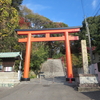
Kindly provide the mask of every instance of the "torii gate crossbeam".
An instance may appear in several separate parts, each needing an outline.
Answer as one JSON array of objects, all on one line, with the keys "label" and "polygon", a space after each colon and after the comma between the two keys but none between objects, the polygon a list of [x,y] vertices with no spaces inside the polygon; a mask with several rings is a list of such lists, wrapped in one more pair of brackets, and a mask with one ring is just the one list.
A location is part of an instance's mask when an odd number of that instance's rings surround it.
[{"label": "torii gate crossbeam", "polygon": [[[56,28],[40,29],[18,29],[14,30],[16,31],[18,35],[25,35],[29,36],[26,38],[22,38],[17,41],[22,42],[26,42],[26,52],[25,59],[24,68],[24,72],[23,81],[28,81],[30,80],[29,77],[30,59],[31,47],[31,43],[33,42],[48,41],[65,41],[66,53],[66,63],[67,67],[66,65],[67,80],[71,82],[73,79],[72,63],[71,58],[70,44],[70,40],[78,40],[78,36],[72,36],[68,34],[73,33],[75,33],[80,31],[80,27],[65,27],[63,28]],[[50,37],[50,34],[60,34],[58,33],[63,34],[63,36],[57,37]],[[31,35],[37,35],[40,34],[44,34],[45,36],[46,37],[42,37],[36,38]]]}]

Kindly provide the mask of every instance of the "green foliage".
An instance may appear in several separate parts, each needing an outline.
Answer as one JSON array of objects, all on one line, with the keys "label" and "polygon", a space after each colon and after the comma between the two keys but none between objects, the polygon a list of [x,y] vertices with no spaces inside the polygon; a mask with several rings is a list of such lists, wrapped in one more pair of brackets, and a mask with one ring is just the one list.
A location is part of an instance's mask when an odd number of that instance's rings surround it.
[{"label": "green foliage", "polygon": [[31,75],[30,73],[29,78],[31,79],[36,78],[36,75]]},{"label": "green foliage", "polygon": [[19,68],[19,66],[20,60],[15,60],[15,62],[14,71],[18,72]]},{"label": "green foliage", "polygon": [[62,57],[63,56],[65,55],[61,53],[61,52],[59,53],[58,53],[52,56],[54,57],[51,58],[57,59]]},{"label": "green foliage", "polygon": [[12,0],[0,0],[0,5],[4,4],[5,5],[11,4]]},{"label": "green foliage", "polygon": [[26,48],[23,47],[22,49],[21,45],[23,45],[18,43],[18,38],[14,38],[13,36],[7,36],[3,38],[2,38],[0,42],[0,52],[16,52],[21,51]]},{"label": "green foliage", "polygon": [[82,55],[80,54],[81,55],[77,54],[73,54],[71,55],[72,57],[72,63],[73,67],[80,68],[82,67]]},{"label": "green foliage", "polygon": [[31,28],[38,29],[43,28],[45,24],[48,24],[46,23],[50,20],[49,19],[36,13],[35,13],[31,10],[25,6],[20,6],[20,16],[21,16],[25,18],[29,21],[30,21],[32,26],[31,27]]},{"label": "green foliage", "polygon": [[37,77],[35,73],[31,70],[29,74],[29,78],[32,78],[30,79],[35,78]]},{"label": "green foliage", "polygon": [[[99,43],[100,39],[100,15],[98,16],[92,17],[88,17],[87,20],[90,32],[91,41],[92,47],[96,47],[95,53],[96,52],[100,53],[100,41]],[[75,58],[76,61],[74,61],[73,65],[78,65],[77,64],[79,65],[81,66],[79,61],[79,64],[78,63],[76,64],[76,63],[78,60],[79,56],[78,56],[81,51],[81,40],[86,40],[87,44],[87,47],[89,47],[89,45],[88,40],[89,42],[87,35],[86,37],[87,31],[86,30],[85,19],[83,22],[83,27],[82,27],[80,32],[72,35],[76,35],[79,36],[79,41],[74,41],[76,42],[70,41],[74,43],[74,45],[71,45],[72,54],[73,53],[74,53],[76,57],[76,60]],[[89,52],[88,50],[88,60],[90,65],[90,57],[89,54],[90,56]],[[77,53],[77,57],[76,54],[75,53]],[[81,55],[80,57],[82,57]]]},{"label": "green foliage", "polygon": [[63,41],[50,41],[45,44],[48,45],[49,49],[49,58],[55,58],[59,57],[64,54],[65,54],[65,50],[64,43]]},{"label": "green foliage", "polygon": [[[79,68],[83,67],[82,58],[82,54],[80,53],[78,54],[74,54],[70,55],[72,56],[72,63],[73,67]],[[90,66],[90,57],[88,53],[88,63]]]},{"label": "green foliage", "polygon": [[[98,53],[99,51],[100,53],[100,41],[99,43],[100,39],[100,15],[98,16],[92,17],[88,17],[87,20],[90,32],[91,40],[92,46],[95,46]],[[82,39],[86,39],[87,41],[87,46],[88,44],[88,37],[86,37],[87,32],[86,31],[85,25],[85,21],[83,21],[83,26],[80,33],[80,38]]]},{"label": "green foliage", "polygon": [[46,24],[42,27],[47,28],[57,28],[64,27],[68,27],[68,25],[61,22],[58,22],[48,21],[47,24]]},{"label": "green foliage", "polygon": [[[72,63],[73,67],[78,68],[79,68],[83,67],[82,56],[82,54],[80,52],[79,54],[77,53],[75,54],[71,54],[72,59]],[[90,65],[90,57],[88,53],[88,65]]]},{"label": "green foliage", "polygon": [[[38,70],[40,70],[40,66],[48,57],[48,49],[49,48],[45,47],[44,43],[40,42],[36,43],[33,43],[33,48],[31,58],[31,64],[30,62],[31,70],[32,70],[37,74],[38,74]],[[34,50],[34,48],[35,48],[35,49]]]},{"label": "green foliage", "polygon": [[15,31],[14,30],[18,25],[18,13],[16,9],[11,6],[11,0],[0,0],[0,35],[3,36],[8,36],[6,35],[11,34]]}]

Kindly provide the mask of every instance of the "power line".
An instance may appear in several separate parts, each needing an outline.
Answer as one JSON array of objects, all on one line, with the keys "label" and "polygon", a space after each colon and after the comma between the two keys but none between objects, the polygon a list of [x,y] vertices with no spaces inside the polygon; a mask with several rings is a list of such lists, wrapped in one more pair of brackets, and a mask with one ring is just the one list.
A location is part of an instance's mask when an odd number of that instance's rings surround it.
[{"label": "power line", "polygon": [[99,13],[100,9],[100,8],[99,8],[95,15],[94,16],[94,17]]},{"label": "power line", "polygon": [[81,0],[81,2],[83,14],[85,17],[84,5],[83,4],[83,0]]},{"label": "power line", "polygon": [[[95,16],[96,15],[95,12],[97,13],[99,11],[96,12],[97,9],[100,5],[100,1],[99,3],[95,10],[93,14]],[[100,8],[99,7],[99,9],[100,9]]]}]

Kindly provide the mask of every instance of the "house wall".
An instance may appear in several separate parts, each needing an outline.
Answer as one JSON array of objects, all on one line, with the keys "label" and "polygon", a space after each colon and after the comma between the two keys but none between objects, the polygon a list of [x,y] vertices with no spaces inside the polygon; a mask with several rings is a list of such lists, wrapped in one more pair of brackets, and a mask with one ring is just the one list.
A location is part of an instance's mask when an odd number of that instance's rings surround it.
[{"label": "house wall", "polygon": [[11,71],[9,72],[13,71],[15,60],[14,58],[4,58],[2,59],[2,63],[3,69],[2,67],[1,71]]},{"label": "house wall", "polygon": [[14,58],[4,58],[2,63],[3,67],[13,67],[15,60]]},{"label": "house wall", "polygon": [[100,54],[96,53],[93,53],[93,63],[97,63],[100,62]]}]

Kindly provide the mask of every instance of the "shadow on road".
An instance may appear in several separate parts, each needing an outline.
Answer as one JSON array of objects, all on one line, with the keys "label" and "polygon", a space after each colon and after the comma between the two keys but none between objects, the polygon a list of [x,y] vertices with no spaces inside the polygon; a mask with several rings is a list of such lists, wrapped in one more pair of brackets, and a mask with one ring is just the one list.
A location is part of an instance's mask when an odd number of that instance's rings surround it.
[{"label": "shadow on road", "polygon": [[90,100],[100,100],[100,91],[95,91],[93,92],[85,92],[81,94],[83,94],[90,98],[92,99]]}]

